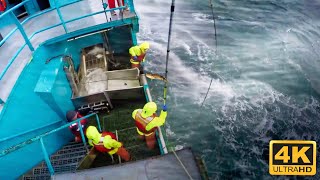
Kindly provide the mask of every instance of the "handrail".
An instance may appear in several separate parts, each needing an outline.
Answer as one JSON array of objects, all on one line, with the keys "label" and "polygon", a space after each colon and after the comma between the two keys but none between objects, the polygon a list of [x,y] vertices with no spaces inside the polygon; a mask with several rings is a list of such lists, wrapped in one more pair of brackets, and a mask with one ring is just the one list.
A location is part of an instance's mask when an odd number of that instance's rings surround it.
[{"label": "handrail", "polygon": [[[25,44],[22,45],[15,53],[13,57],[12,57],[7,65],[3,71],[0,75],[0,80],[3,80],[2,79],[10,67],[17,57],[19,55],[26,45],[28,45],[31,51],[33,51],[33,48],[31,43],[31,39],[37,34],[50,29],[54,28],[58,26],[63,25],[63,26],[67,34],[68,32],[65,25],[68,23],[88,17],[92,16],[106,12],[109,12],[115,10],[119,10],[127,8],[125,7],[127,6],[122,6],[120,7],[114,8],[96,12],[86,15],[75,18],[64,22],[64,21],[61,16],[59,9],[59,7],[55,7],[41,12],[31,16],[27,18],[22,22],[21,23],[16,20],[17,21],[16,23],[17,27],[15,28],[7,35],[0,42],[0,46],[4,44],[18,29],[20,30],[25,40]],[[29,37],[26,36],[24,30],[22,26],[24,24],[30,20],[45,13],[52,11],[53,10],[57,10],[60,18],[61,23],[44,28],[41,29],[35,32]],[[0,18],[4,17],[5,15],[9,15],[13,13],[12,11],[22,6],[26,3],[30,1],[31,0],[26,0],[12,8],[0,15]],[[63,7],[77,2],[71,2],[60,7]],[[127,3],[131,5],[131,4],[134,5],[128,0],[126,0]],[[0,102],[5,102],[1,99],[0,97]]]},{"label": "handrail", "polygon": [[[88,17],[93,16],[99,14],[100,14],[106,11],[107,12],[114,10],[120,9],[124,9],[125,7],[126,6],[121,6],[121,7],[110,9],[112,10],[106,10],[104,11],[104,10],[96,12],[89,14],[76,18],[63,22],[67,24],[68,23],[82,19]],[[59,26],[63,24],[62,22],[45,28],[39,30],[33,33],[29,38],[30,40],[37,34],[42,32],[53,28]],[[0,75],[0,79],[1,81],[1,77]]]},{"label": "handrail", "polygon": [[56,121],[52,123],[44,125],[44,126],[39,127],[35,129],[31,129],[31,130],[16,134],[12,136],[7,137],[0,139],[0,143],[8,140],[11,139],[21,136],[22,136],[31,132],[39,130],[53,125],[59,123],[61,123],[61,120],[57,121]]},{"label": "handrail", "polygon": [[[70,125],[75,123],[76,121],[78,124],[82,124],[79,122],[84,119],[86,119],[94,115],[96,115],[96,118],[95,118],[97,122],[99,130],[101,131],[101,128],[100,123],[98,118],[97,120],[97,116],[99,116],[95,113],[93,113],[88,115],[87,115],[83,117],[77,119],[64,125],[50,131],[37,136],[21,143],[14,145],[6,149],[1,151],[0,156],[1,157],[6,155],[21,148],[38,140],[39,140],[44,137],[61,130],[65,128],[70,126]],[[84,144],[86,144],[85,141],[84,136],[82,139],[84,142]],[[82,130],[81,126],[79,126],[81,131],[83,131]]]},{"label": "handrail", "polygon": [[[125,6],[121,6],[121,7],[110,9],[111,10],[100,11],[86,15],[76,18],[67,21],[64,23],[69,23],[78,20],[88,17],[92,16],[105,12],[105,11],[108,12],[114,10],[127,8]],[[20,53],[22,51],[26,44],[24,44],[15,54],[13,58],[10,60],[8,64],[4,70],[0,75],[0,81],[8,70],[15,59]],[[37,34],[50,29],[54,28],[63,24],[62,22],[57,24],[56,24],[39,30],[35,32],[29,37],[27,38],[30,40]],[[10,34],[11,32],[9,33],[10,37],[14,32],[11,34]],[[13,30],[15,31],[18,29],[16,28]],[[8,39],[7,36],[4,38]],[[2,42],[1,40],[0,44],[0,46]]]},{"label": "handrail", "polygon": [[0,15],[0,19],[1,18],[10,13],[18,8],[22,6],[31,0],[26,0],[22,2],[12,8],[11,8],[3,13],[3,14]]},{"label": "handrail", "polygon": [[[21,22],[21,25],[23,25],[28,22],[34,18],[35,18],[51,11],[55,10],[57,8],[51,8],[49,9],[48,9],[41,11],[40,12],[30,16],[31,17],[28,17],[24,20]],[[11,31],[10,32],[9,34],[0,41],[0,46],[2,46],[7,39],[10,38],[13,33],[17,30],[19,29],[17,27],[15,28]],[[72,3],[68,3],[61,6],[59,7],[64,7],[74,3],[76,2],[70,2]],[[1,15],[0,17],[1,19]]]}]

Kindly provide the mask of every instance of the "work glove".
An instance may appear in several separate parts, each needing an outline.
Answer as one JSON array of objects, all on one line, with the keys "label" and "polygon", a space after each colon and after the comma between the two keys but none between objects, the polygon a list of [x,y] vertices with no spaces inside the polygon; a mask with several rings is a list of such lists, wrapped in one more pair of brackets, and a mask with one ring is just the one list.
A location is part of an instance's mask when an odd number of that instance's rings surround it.
[{"label": "work glove", "polygon": [[133,58],[136,62],[138,60],[137,56],[133,56]]},{"label": "work glove", "polygon": [[165,105],[164,104],[162,108],[165,113],[167,110],[167,106]]}]

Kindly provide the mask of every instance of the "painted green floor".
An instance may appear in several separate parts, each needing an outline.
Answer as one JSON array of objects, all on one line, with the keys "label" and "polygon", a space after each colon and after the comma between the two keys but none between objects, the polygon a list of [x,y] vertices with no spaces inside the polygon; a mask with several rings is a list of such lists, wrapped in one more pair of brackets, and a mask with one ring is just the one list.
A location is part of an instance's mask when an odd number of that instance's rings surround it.
[{"label": "painted green floor", "polygon": [[[158,146],[153,150],[148,149],[145,141],[140,139],[136,130],[134,121],[132,118],[132,113],[135,109],[142,108],[145,102],[133,102],[129,104],[123,104],[115,105],[115,108],[108,113],[99,113],[100,122],[103,131],[110,131],[118,134],[119,141],[123,143],[125,148],[127,149],[131,156],[131,160],[133,161],[142,159],[158,155],[160,155],[160,151]],[[118,156],[114,156],[114,163],[112,163],[111,157],[107,154],[99,154],[91,167],[97,167],[109,165],[114,164],[119,164]],[[90,125],[96,125],[96,121],[90,121],[91,123]]]}]

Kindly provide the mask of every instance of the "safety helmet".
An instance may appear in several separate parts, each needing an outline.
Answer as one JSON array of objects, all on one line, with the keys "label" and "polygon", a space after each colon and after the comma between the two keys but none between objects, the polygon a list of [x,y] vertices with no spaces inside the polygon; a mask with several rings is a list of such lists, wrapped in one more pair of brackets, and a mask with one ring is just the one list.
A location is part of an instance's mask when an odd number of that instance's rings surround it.
[{"label": "safety helmet", "polygon": [[142,42],[144,43],[140,44],[140,48],[144,51],[148,50],[150,46],[148,42]]},{"label": "safety helmet", "polygon": [[101,134],[100,134],[95,126],[89,126],[86,131],[86,135],[88,139],[93,141],[95,144],[99,143],[100,137],[101,139]]},{"label": "safety helmet", "polygon": [[68,112],[67,110],[66,117],[67,121],[70,122],[74,120],[76,118],[77,112],[73,110],[69,110]]},{"label": "safety helmet", "polygon": [[148,104],[147,102],[143,108],[143,112],[141,114],[143,118],[145,118],[151,116],[157,111],[157,107],[156,103],[152,102],[148,102]]}]

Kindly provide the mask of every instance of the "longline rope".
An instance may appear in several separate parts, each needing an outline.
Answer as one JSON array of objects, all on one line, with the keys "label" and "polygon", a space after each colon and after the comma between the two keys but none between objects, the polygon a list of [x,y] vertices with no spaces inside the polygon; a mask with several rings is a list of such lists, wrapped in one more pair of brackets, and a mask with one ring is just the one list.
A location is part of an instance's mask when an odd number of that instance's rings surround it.
[{"label": "longline rope", "polygon": [[[217,40],[216,25],[216,20],[214,14],[212,0],[209,0],[209,3],[211,8],[212,16],[214,23],[214,33],[215,37],[214,35],[215,39],[215,56],[217,56],[217,47],[218,45]],[[211,87],[213,79],[213,77],[212,77],[207,91],[204,99],[201,105],[201,107],[202,107],[207,97]]]}]

